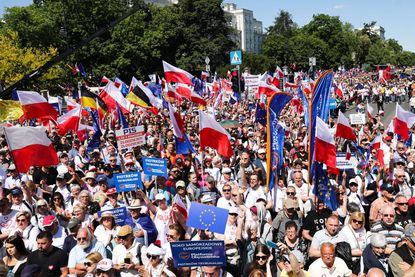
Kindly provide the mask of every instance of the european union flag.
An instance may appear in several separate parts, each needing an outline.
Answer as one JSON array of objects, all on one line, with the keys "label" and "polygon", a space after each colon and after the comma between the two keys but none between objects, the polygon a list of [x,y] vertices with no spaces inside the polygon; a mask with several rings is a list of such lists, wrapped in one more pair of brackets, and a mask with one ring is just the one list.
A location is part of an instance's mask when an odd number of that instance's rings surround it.
[{"label": "european union flag", "polygon": [[122,128],[128,128],[129,126],[127,121],[121,110],[121,109],[117,102],[116,104],[118,119],[121,124]]},{"label": "european union flag", "polygon": [[175,138],[176,146],[176,153],[178,154],[182,154],[186,155],[188,154],[195,153],[196,151],[193,147],[185,132],[184,134],[185,138],[185,140],[183,141],[178,140],[180,139]]},{"label": "european union flag", "polygon": [[332,183],[329,180],[327,173],[323,168],[322,163],[316,162],[315,163],[314,188],[314,193],[321,202],[325,203],[330,210],[334,211],[338,208],[338,204],[336,196],[336,189]]},{"label": "european union flag", "polygon": [[258,104],[257,104],[256,108],[255,121],[259,123],[265,127],[266,127],[266,109],[260,106],[262,105]]},{"label": "european union flag", "polygon": [[224,234],[228,217],[228,209],[220,208],[213,206],[202,204],[195,202],[191,202],[190,208],[186,225],[198,229],[207,230],[217,233]]},{"label": "european union flag", "polygon": [[86,111],[88,111],[92,118],[93,123],[93,127],[95,132],[92,138],[89,142],[87,146],[87,151],[91,152],[95,149],[98,149],[100,146],[100,139],[102,135],[102,134],[101,130],[99,126],[98,111],[96,110],[89,109]]}]

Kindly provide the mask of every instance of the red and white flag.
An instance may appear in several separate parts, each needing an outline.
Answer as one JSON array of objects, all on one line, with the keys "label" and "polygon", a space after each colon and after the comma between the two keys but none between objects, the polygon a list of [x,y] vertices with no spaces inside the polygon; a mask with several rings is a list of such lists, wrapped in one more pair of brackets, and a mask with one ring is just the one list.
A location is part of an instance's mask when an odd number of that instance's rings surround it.
[{"label": "red and white flag", "polygon": [[99,95],[108,107],[109,111],[112,111],[117,109],[116,107],[116,103],[118,103],[123,113],[128,113],[132,111],[134,107],[134,106],[130,101],[125,98],[119,89],[115,86],[114,82],[110,81],[109,81],[105,87],[101,89],[100,90],[100,95]]},{"label": "red and white flag", "polygon": [[380,134],[376,136],[370,144],[370,149],[379,149],[381,145],[382,140],[382,136]]},{"label": "red and white flag", "polygon": [[345,116],[341,111],[339,111],[338,120],[337,119],[336,135],[334,136],[339,137],[344,138],[344,139],[356,141],[356,136],[352,128],[349,123],[348,119]]},{"label": "red and white flag", "polygon": [[67,102],[67,110],[70,111],[78,107],[79,106],[80,106],[76,101],[72,99],[68,99]]},{"label": "red and white flag", "polygon": [[374,120],[373,119],[375,115],[374,112],[374,108],[368,104],[367,105],[367,110],[368,116],[370,120]]},{"label": "red and white flag", "polygon": [[173,132],[177,139],[183,141],[185,140],[184,129],[184,123],[180,115],[171,104],[172,103],[168,103],[169,109],[169,113],[171,122],[173,126]]},{"label": "red and white flag", "polygon": [[274,77],[276,77],[280,79],[282,79],[284,77],[284,73],[279,66],[277,66],[275,71],[274,73]]},{"label": "red and white flag", "polygon": [[396,106],[396,113],[394,121],[394,130],[395,134],[399,134],[406,142],[409,138],[409,129],[414,125],[415,121],[415,114],[409,111],[404,110],[398,103]]},{"label": "red and white flag", "polygon": [[85,125],[80,123],[77,130],[77,136],[81,142],[84,142],[87,137],[88,132],[90,131],[94,131],[94,130],[93,126]]},{"label": "red and white flag", "polygon": [[351,152],[350,149],[349,144],[347,144],[346,153],[346,160],[350,160],[351,156]]},{"label": "red and white flag", "polygon": [[316,119],[316,129],[315,146],[314,157],[315,161],[325,163],[329,167],[336,168],[336,151],[335,142],[326,123],[318,117]]},{"label": "red and white flag", "polygon": [[57,122],[58,131],[59,135],[64,135],[70,130],[76,132],[78,129],[80,119],[81,111],[81,107],[80,105],[76,108],[71,110],[65,114],[59,117],[56,122]]},{"label": "red and white flag", "polygon": [[225,157],[231,157],[233,154],[232,145],[231,147],[230,140],[231,138],[229,134],[219,123],[215,121],[215,119],[211,117],[202,111],[199,111],[199,121],[200,143],[200,147],[202,151],[207,147],[212,147],[210,148],[216,149],[219,154]]},{"label": "red and white flag", "polygon": [[163,67],[166,81],[170,83],[170,82],[181,83],[186,84],[192,86],[192,80],[194,76],[191,74],[164,61],[163,62]]},{"label": "red and white flag", "polygon": [[276,86],[267,83],[267,73],[266,73],[260,78],[259,83],[256,98],[259,99],[262,94],[264,94],[268,96],[268,97],[275,93],[280,92],[281,92]]},{"label": "red and white flag", "polygon": [[58,113],[57,111],[43,96],[36,92],[32,91],[16,91],[23,110],[25,119],[31,119],[49,116],[56,120]]},{"label": "red and white flag", "polygon": [[338,84],[335,90],[336,95],[337,95],[341,98],[343,98],[344,92],[343,94],[343,89],[341,84]]},{"label": "red and white flag", "polygon": [[11,155],[18,171],[21,172],[27,172],[31,166],[51,166],[59,164],[57,154],[50,140],[46,134],[46,129],[43,127],[11,127],[9,128],[4,128]]},{"label": "red and white flag", "polygon": [[297,88],[300,86],[298,85],[293,83],[287,82],[285,85],[286,88]]},{"label": "red and white flag", "polygon": [[179,195],[177,193],[173,199],[172,203],[171,217],[172,217],[174,222],[180,222],[180,219],[176,217],[178,216],[176,215],[180,215],[183,219],[187,220],[188,216],[188,211],[186,206],[181,199]]}]

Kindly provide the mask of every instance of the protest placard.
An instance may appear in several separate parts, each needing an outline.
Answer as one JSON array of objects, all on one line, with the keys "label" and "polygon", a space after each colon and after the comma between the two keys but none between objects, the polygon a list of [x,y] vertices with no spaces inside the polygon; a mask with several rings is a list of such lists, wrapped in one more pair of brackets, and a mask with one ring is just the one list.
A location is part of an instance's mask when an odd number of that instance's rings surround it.
[{"label": "protest placard", "polygon": [[366,122],[365,114],[358,113],[356,114],[350,114],[350,123],[353,124],[357,125],[358,124],[365,124]]},{"label": "protest placard", "polygon": [[141,189],[143,189],[143,186],[140,174],[139,172],[128,172],[120,174],[115,174],[114,177],[114,181],[117,192],[125,192],[135,190],[137,186]]},{"label": "protest placard", "polygon": [[131,149],[135,147],[140,145],[144,145],[146,143],[145,138],[144,126],[137,126],[136,127],[126,128],[118,130],[115,131],[116,138],[119,150],[126,149]]},{"label": "protest placard", "polygon": [[158,176],[162,176],[166,177],[168,176],[167,167],[167,162],[165,159],[157,158],[149,158],[147,157],[142,159],[143,161],[143,169],[145,174],[147,175]]},{"label": "protest placard", "polygon": [[101,211],[98,212],[99,219],[100,218],[102,213],[105,212],[111,212],[115,219],[115,223],[120,226],[123,226],[128,216],[127,212],[126,207],[120,207],[118,208]]},{"label": "protest placard", "polygon": [[357,159],[354,153],[352,153],[351,158],[348,160],[346,160],[346,153],[338,152],[336,154],[336,168],[340,169],[340,170],[356,168],[358,163],[357,160]]},{"label": "protest placard", "polygon": [[217,266],[221,267],[226,266],[226,259],[224,241],[217,241],[213,240],[211,241],[187,241],[171,242],[170,245],[172,253],[174,265],[176,267]]}]

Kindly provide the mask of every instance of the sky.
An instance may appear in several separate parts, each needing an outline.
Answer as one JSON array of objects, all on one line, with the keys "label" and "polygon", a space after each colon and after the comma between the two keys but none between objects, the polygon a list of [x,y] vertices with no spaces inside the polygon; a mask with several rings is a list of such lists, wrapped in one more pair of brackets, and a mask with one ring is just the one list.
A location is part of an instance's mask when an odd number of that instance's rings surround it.
[{"label": "sky", "polygon": [[[323,13],[334,16],[339,16],[342,21],[351,23],[356,28],[363,27],[363,23],[368,23],[372,21],[376,21],[378,25],[384,27],[386,39],[392,38],[397,40],[401,44],[405,50],[415,52],[415,34],[412,30],[413,23],[412,21],[413,11],[415,11],[415,1],[409,0],[318,0],[225,0],[224,3],[236,3],[237,7],[252,10],[256,19],[263,22],[264,32],[266,27],[272,25],[280,10],[288,11],[292,16],[294,21],[300,26],[307,24],[312,18],[314,14]],[[0,0],[0,15],[4,12],[4,7],[17,6],[22,6],[31,4],[33,0]]]}]

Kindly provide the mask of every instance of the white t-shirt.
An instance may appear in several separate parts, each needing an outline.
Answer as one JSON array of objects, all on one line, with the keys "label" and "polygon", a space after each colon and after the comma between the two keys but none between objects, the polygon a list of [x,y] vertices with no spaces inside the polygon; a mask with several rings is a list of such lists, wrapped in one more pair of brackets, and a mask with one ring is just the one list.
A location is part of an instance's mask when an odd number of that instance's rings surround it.
[{"label": "white t-shirt", "polygon": [[254,190],[251,188],[248,189],[244,194],[245,201],[245,205],[248,209],[249,208],[255,205],[256,201],[260,198],[264,198],[268,202],[270,198],[269,194],[270,193],[266,194],[263,187],[259,186],[256,190]]},{"label": "white t-shirt", "polygon": [[[136,264],[140,263],[137,257],[138,248],[139,244],[138,243],[134,241],[132,245],[129,249],[126,249],[124,245],[120,244],[116,245],[113,250],[113,254],[112,258],[113,264],[123,264],[128,252],[132,263]],[[134,270],[122,269],[120,272],[120,276],[123,277],[133,277],[138,276],[138,271]],[[141,255],[143,264],[146,264],[147,260],[148,260],[146,256],[146,250],[147,250],[146,246],[142,246],[141,249]]]},{"label": "white t-shirt", "polygon": [[334,263],[331,269],[330,269],[323,263],[322,258],[320,258],[313,262],[310,266],[308,271],[310,275],[310,276],[317,277],[339,277],[348,276],[352,275],[352,271],[348,268],[346,264],[341,258],[335,257]]},{"label": "white t-shirt", "polygon": [[161,245],[162,245],[168,242],[167,241],[166,234],[167,234],[170,217],[170,215],[171,207],[169,207],[165,210],[160,209],[162,208],[157,207],[155,216],[153,220],[154,223],[158,232],[157,240],[160,240]]},{"label": "white t-shirt", "polygon": [[1,215],[0,218],[0,230],[2,234],[10,232],[16,228],[16,216],[18,212],[19,211],[15,210],[12,209],[10,213],[7,215]]}]

